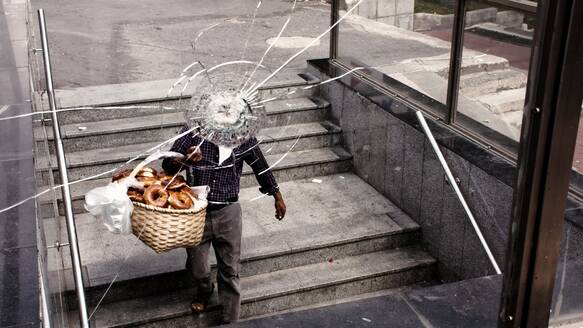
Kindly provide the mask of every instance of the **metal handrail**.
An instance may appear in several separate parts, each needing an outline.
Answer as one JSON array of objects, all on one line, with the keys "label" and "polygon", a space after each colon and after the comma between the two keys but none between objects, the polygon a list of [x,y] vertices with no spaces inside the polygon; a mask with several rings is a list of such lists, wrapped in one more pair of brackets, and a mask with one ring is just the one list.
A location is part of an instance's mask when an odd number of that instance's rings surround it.
[{"label": "metal handrail", "polygon": [[57,113],[55,95],[53,86],[51,65],[44,12],[42,8],[38,10],[38,14],[41,37],[47,92],[51,114],[54,139],[59,172],[61,178],[62,188],[62,198],[64,206],[67,229],[71,256],[74,279],[79,308],[79,312],[81,327],[85,328],[89,327],[88,317],[81,266],[81,262],[76,229],[72,207],[72,203],[67,170]]},{"label": "metal handrail", "polygon": [[462,194],[450,169],[424,117],[422,111],[417,111],[416,114],[418,120],[438,158],[446,174],[448,180],[453,188],[473,227],[496,273],[497,274],[501,274],[501,270],[477,223],[465,199]]}]

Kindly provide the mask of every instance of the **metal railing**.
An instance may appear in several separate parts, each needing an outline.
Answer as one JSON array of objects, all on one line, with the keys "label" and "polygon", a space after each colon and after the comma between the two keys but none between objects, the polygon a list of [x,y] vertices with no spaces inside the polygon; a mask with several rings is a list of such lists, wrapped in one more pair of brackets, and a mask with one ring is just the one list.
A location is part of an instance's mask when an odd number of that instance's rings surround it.
[{"label": "metal railing", "polygon": [[449,167],[423,115],[422,111],[417,111],[416,115],[420,124],[428,139],[437,157],[445,172],[447,179],[454,190],[459,200],[479,239],[481,244],[485,251],[496,274],[500,275],[502,273],[498,264],[473,215]]},{"label": "metal railing", "polygon": [[74,279],[79,308],[79,312],[81,327],[89,327],[83,280],[82,276],[80,255],[77,237],[76,227],[73,213],[71,195],[69,185],[68,175],[58,119],[55,96],[53,85],[49,50],[44,11],[42,8],[38,10],[38,15],[43,56],[47,92],[50,110],[52,111],[51,115],[57,162],[62,185],[61,189],[68,235]]}]

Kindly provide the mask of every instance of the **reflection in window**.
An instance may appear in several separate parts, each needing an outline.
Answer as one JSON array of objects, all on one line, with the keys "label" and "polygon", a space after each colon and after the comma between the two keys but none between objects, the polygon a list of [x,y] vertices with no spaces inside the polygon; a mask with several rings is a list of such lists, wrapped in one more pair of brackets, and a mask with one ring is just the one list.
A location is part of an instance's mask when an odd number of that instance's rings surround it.
[{"label": "reflection in window", "polygon": [[513,141],[518,143],[522,122],[522,115],[525,98],[527,77],[534,29],[534,18],[531,14],[520,9],[510,10],[494,6],[483,0],[473,0],[466,3],[466,25],[464,34],[462,59],[458,101],[459,124],[470,125],[471,129],[499,144],[507,145]]},{"label": "reflection in window", "polygon": [[340,25],[338,56],[342,61],[355,66],[361,65],[374,68],[395,80],[412,88],[433,99],[445,104],[449,66],[454,6],[453,1],[427,0],[416,1],[412,0],[366,0],[361,3],[352,16]]}]

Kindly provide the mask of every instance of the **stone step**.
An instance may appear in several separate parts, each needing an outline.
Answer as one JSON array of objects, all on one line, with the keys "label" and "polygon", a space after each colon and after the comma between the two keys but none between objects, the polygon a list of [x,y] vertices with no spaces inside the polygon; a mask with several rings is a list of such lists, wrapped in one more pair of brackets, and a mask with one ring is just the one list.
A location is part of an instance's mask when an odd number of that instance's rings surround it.
[{"label": "stone step", "polygon": [[[286,181],[322,175],[345,172],[351,170],[351,155],[340,147],[308,149],[289,152],[272,170],[278,181]],[[101,163],[91,162],[88,157],[81,156],[74,159],[78,162],[68,162],[74,165],[69,171],[70,182],[121,166],[133,154],[111,151],[102,153],[110,156],[107,160],[103,159]],[[110,175],[70,185],[73,203],[73,209],[76,214],[85,212],[83,201],[86,192],[96,187],[106,185],[110,180]],[[244,165],[243,174],[241,178],[241,188],[258,185],[250,166]],[[51,192],[40,197],[41,211],[45,217],[51,217],[53,213]],[[270,165],[281,159],[284,154],[266,154],[266,159]],[[63,214],[60,191],[56,195],[59,205],[59,212]],[[41,172],[46,187],[48,180],[48,171]],[[299,141],[296,147],[301,143],[311,141],[307,138]],[[55,174],[58,182],[58,172],[54,169]],[[39,190],[47,188],[41,186]],[[83,154],[89,155],[88,151]]]},{"label": "stone step", "polygon": [[[319,177],[318,180],[304,179],[279,183],[288,209],[285,220],[277,222],[273,217],[273,198],[267,197],[253,200],[259,193],[255,187],[243,188],[240,193],[240,203],[243,211],[242,276],[248,276],[316,262],[331,258],[351,255],[414,244],[418,240],[419,226],[389,200],[352,172]],[[184,268],[185,253],[180,249],[161,254],[156,254],[134,237],[112,234],[99,222],[89,214],[76,215],[79,245],[88,286],[99,289],[118,274],[116,288],[120,287],[120,281],[135,281],[129,285],[139,283],[136,279],[162,274],[174,275]],[[56,234],[55,224],[65,225],[64,218],[60,217],[58,221],[53,218],[44,220],[46,239],[51,241],[67,239],[66,231],[62,228],[60,236]],[[64,269],[71,268],[68,248],[63,248]],[[59,267],[49,264],[49,270],[55,270]],[[120,272],[124,258],[128,259]]]},{"label": "stone step", "polygon": [[[148,143],[135,143],[122,146],[106,147],[75,152],[70,152],[65,155],[69,176],[71,181],[85,178],[122,166],[127,161],[135,157],[146,158],[145,152],[158,146],[161,142],[150,142]],[[284,128],[277,128],[260,131],[264,137],[265,145],[262,145],[267,155],[276,156],[282,153],[288,152],[293,144],[297,144],[292,150],[307,150],[313,148],[314,142],[311,137],[328,136],[338,134],[339,128],[331,123],[326,122],[320,123],[320,127],[311,124],[298,126],[292,126]],[[58,169],[55,156],[51,155],[49,167],[46,157],[37,158],[37,170],[42,172],[42,184],[48,185],[48,179],[46,175],[51,168],[55,174],[55,182],[59,183],[58,173]],[[162,150],[169,150],[172,144],[170,143],[161,147]],[[301,134],[300,127],[306,128],[306,135]]]},{"label": "stone step", "polygon": [[[435,262],[428,254],[416,248],[393,249],[336,259],[332,262],[324,261],[318,263],[241,278],[242,298],[241,319],[272,313],[301,306],[326,302],[336,299],[432,280]],[[188,306],[192,296],[189,288],[170,293],[100,305],[94,316],[94,325],[98,327],[154,326],[159,327],[205,327],[216,322],[219,308],[212,303],[205,315],[199,318],[192,315]]]},{"label": "stone step", "polygon": [[526,89],[524,86],[523,88],[504,90],[490,94],[486,94],[482,96],[476,97],[476,100],[484,104],[492,113],[499,114],[503,114],[509,112],[522,111],[524,107],[526,93]]},{"label": "stone step", "polygon": [[525,88],[527,80],[527,75],[521,71],[510,69],[503,69],[501,70],[487,71],[469,74],[460,75],[460,93],[469,98],[476,98],[487,94],[491,94],[506,90]]},{"label": "stone step", "polygon": [[[66,152],[75,152],[99,148],[106,148],[138,143],[161,142],[169,139],[176,135],[185,122],[183,114],[179,112],[171,112],[173,113],[157,114],[90,122],[67,124],[61,126],[61,135]],[[285,128],[289,125],[318,122],[324,120],[330,104],[320,99],[304,98],[285,99],[272,102],[266,104],[267,118],[264,123],[265,128]],[[44,147],[44,139],[48,139],[49,151],[54,154],[54,143],[52,128],[39,126],[35,131],[35,137],[38,147]],[[279,129],[272,129],[264,133],[271,133]],[[46,138],[42,129],[46,128]]]},{"label": "stone step", "polygon": [[[521,130],[508,120],[508,114],[514,115],[515,112],[508,112],[500,113],[494,112],[497,108],[507,106],[516,106],[524,102],[523,88],[517,89],[503,90],[493,95],[497,95],[502,92],[505,97],[498,99],[496,96],[491,97],[491,94],[481,95],[481,100],[469,97],[463,92],[459,93],[458,106],[458,111],[470,118],[514,140],[518,140]],[[442,103],[446,103],[447,93],[447,81],[436,73],[421,71],[404,74],[393,74],[392,77]],[[511,99],[513,100],[509,103],[502,102]],[[466,80],[466,87],[471,84]]]},{"label": "stone step", "polygon": [[[94,86],[62,90],[56,90],[57,107],[62,108],[92,107],[90,109],[63,111],[59,115],[60,124],[70,124],[84,122],[91,122],[119,118],[136,117],[147,115],[181,111],[189,105],[193,90],[190,86],[181,96],[178,88],[168,96],[168,91],[176,79]],[[305,90],[302,87],[319,83],[318,79],[312,74],[295,71],[280,74],[261,88],[260,94],[263,99],[278,97],[292,98],[309,96],[313,94],[316,88]],[[42,108],[49,108],[46,99],[41,104]],[[298,90],[294,94],[287,95],[291,90]],[[114,108],[93,108],[96,107],[113,107]]]}]

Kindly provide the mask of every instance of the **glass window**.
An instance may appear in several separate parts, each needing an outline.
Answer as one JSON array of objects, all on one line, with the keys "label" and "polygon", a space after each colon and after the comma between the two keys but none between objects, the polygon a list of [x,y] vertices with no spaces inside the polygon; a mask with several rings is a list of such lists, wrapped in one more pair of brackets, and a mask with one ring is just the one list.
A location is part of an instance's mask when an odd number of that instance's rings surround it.
[{"label": "glass window", "polygon": [[[363,0],[347,19],[341,23],[339,29],[338,56],[341,61],[353,67],[374,67],[375,75],[371,77],[382,82],[386,85],[428,105],[432,109],[444,115],[447,92],[448,70],[450,58],[451,39],[455,1],[425,0],[418,1],[410,0]],[[341,10],[340,17],[345,13]]]},{"label": "glass window", "polygon": [[461,66],[457,114],[457,122],[511,152],[516,153],[521,129],[527,79],[534,28],[534,16],[519,9],[513,10],[493,5],[483,0],[470,0],[466,4],[465,28]]}]

